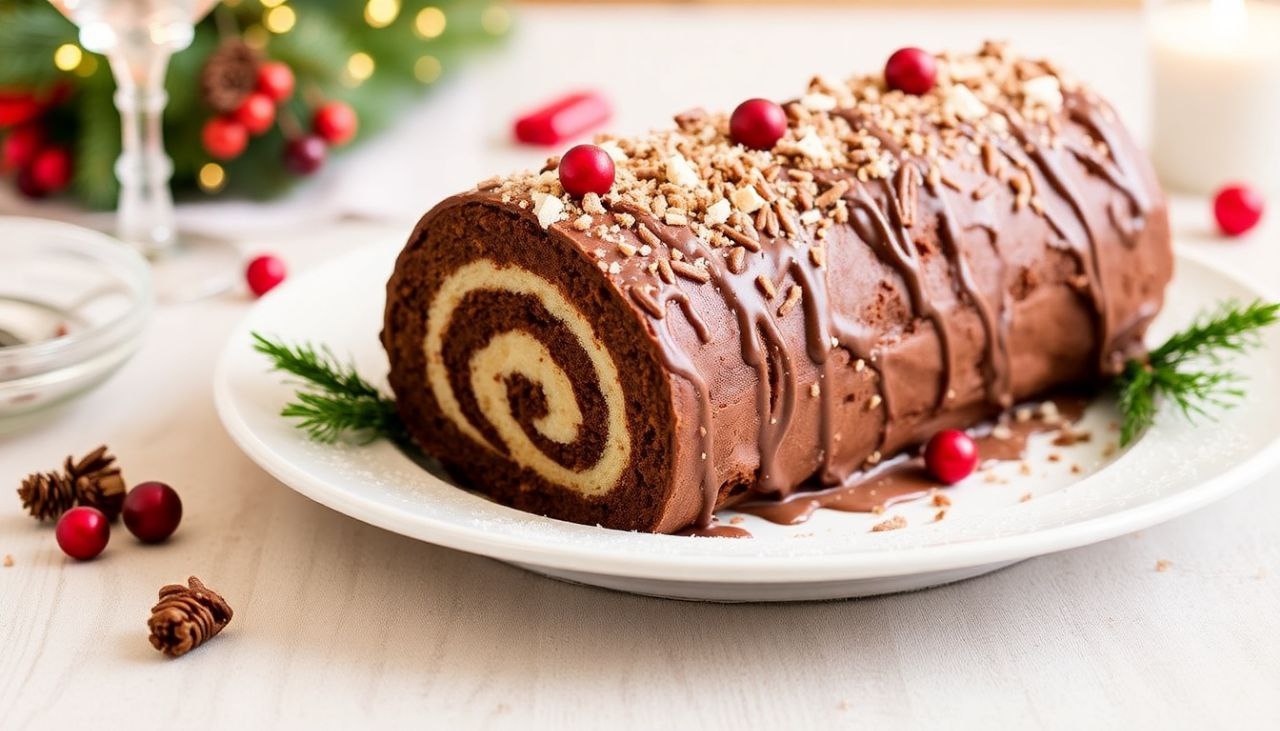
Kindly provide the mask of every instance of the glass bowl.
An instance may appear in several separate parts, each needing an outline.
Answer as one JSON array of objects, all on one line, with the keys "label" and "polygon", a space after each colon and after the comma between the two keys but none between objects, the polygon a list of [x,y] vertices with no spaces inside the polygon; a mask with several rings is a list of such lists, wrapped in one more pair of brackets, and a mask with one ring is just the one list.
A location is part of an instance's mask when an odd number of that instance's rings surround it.
[{"label": "glass bowl", "polygon": [[97,385],[128,359],[136,349],[152,307],[153,294],[148,263],[142,256],[122,242],[101,233],[59,222],[31,218],[0,216],[0,423],[61,403]]}]

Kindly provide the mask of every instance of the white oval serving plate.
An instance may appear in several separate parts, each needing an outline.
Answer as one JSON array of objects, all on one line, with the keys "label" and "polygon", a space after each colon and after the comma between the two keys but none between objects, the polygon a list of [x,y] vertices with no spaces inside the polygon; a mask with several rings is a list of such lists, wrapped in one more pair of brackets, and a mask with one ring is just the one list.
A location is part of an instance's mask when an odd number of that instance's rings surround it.
[{"label": "white oval serving plate", "polygon": [[[306,496],[354,518],[414,538],[515,564],[553,577],[625,591],[685,599],[719,601],[783,601],[843,598],[919,589],[979,575],[1028,558],[1126,534],[1194,510],[1258,478],[1280,455],[1280,369],[1280,331],[1267,332],[1263,348],[1233,364],[1249,378],[1246,402],[1197,427],[1170,413],[1126,451],[1115,452],[1114,412],[1106,402],[1092,406],[1082,426],[1094,434],[1090,442],[1061,449],[1040,438],[1023,464],[1006,463],[946,491],[952,502],[943,520],[935,520],[938,509],[925,499],[890,509],[909,521],[905,529],[873,533],[869,527],[888,517],[823,511],[799,526],[779,526],[745,515],[741,525],[754,535],[752,539],[696,538],[624,532],[568,523],[510,509],[447,483],[384,441],[362,446],[316,444],[278,415],[293,390],[251,346],[250,332],[326,345],[341,357],[349,356],[367,378],[382,383],[387,363],[378,340],[386,282],[400,242],[364,248],[295,278],[263,298],[234,332],[224,350],[215,377],[215,402],[225,428],[247,455],[277,479]],[[1151,332],[1153,342],[1188,323],[1197,313],[1224,299],[1251,300],[1261,293],[1199,258],[1180,254],[1166,307]]]}]

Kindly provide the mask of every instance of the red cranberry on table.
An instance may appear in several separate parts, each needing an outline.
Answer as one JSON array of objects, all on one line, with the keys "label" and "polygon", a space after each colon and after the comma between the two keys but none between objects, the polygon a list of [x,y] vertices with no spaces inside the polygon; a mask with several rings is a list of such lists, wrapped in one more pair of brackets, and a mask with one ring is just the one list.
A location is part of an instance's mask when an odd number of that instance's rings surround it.
[{"label": "red cranberry on table", "polygon": [[285,167],[296,174],[307,175],[316,171],[324,164],[327,154],[327,145],[323,139],[316,135],[305,135],[289,141],[286,145],[284,152],[284,161]]},{"label": "red cranberry on table", "polygon": [[164,541],[176,530],[182,518],[182,503],[177,493],[169,486],[162,482],[142,482],[129,491],[124,500],[122,515],[126,528],[140,540],[147,543],[156,543]]},{"label": "red cranberry on table", "polygon": [[234,118],[244,126],[249,133],[256,135],[262,134],[269,130],[275,122],[276,112],[275,102],[270,96],[263,92],[254,92],[249,94],[233,114]]},{"label": "red cranberry on table", "polygon": [[295,81],[293,73],[289,66],[281,62],[271,61],[259,65],[257,76],[257,88],[277,102],[282,102],[290,97],[294,89]]},{"label": "red cranberry on table", "polygon": [[78,560],[88,560],[96,557],[104,550],[109,540],[110,532],[109,521],[101,511],[87,506],[78,506],[67,511],[58,520],[55,531],[55,537],[60,548],[69,556]]},{"label": "red cranberry on table", "polygon": [[750,149],[763,150],[772,149],[785,133],[787,129],[787,116],[781,106],[772,101],[754,97],[743,102],[736,107],[730,118],[730,134],[733,141]]},{"label": "red cranberry on table", "polygon": [[205,124],[202,131],[202,141],[205,149],[212,157],[223,160],[228,160],[239,156],[246,148],[249,136],[248,129],[239,120],[229,117],[215,117],[208,120]]},{"label": "red cranberry on table", "polygon": [[1246,184],[1232,184],[1220,188],[1215,195],[1213,205],[1215,218],[1221,231],[1228,236],[1238,236],[1249,231],[1257,225],[1261,219],[1264,211],[1264,202],[1261,194]]},{"label": "red cranberry on table", "polygon": [[895,51],[887,61],[884,72],[885,80],[889,88],[916,95],[926,94],[933,88],[936,78],[936,61],[932,55],[918,48],[906,47]]},{"label": "red cranberry on table", "polygon": [[559,179],[564,190],[573,196],[580,197],[593,192],[599,195],[607,194],[614,182],[615,174],[615,167],[612,159],[605,150],[597,146],[584,144],[573,147],[561,157],[558,168]]},{"label": "red cranberry on table", "polygon": [[349,104],[338,101],[324,103],[316,111],[313,117],[312,126],[314,132],[330,144],[337,146],[344,145],[353,139],[356,134],[358,126],[358,119],[355,111]]},{"label": "red cranberry on table", "polygon": [[925,449],[925,460],[927,469],[934,477],[947,484],[955,484],[970,475],[977,466],[979,456],[977,446],[973,439],[961,430],[948,429],[937,432],[928,442]]},{"label": "red cranberry on table", "polygon": [[261,255],[250,261],[246,268],[246,281],[254,295],[259,297],[265,294],[283,281],[287,275],[287,271],[283,262],[278,257],[271,255]]}]

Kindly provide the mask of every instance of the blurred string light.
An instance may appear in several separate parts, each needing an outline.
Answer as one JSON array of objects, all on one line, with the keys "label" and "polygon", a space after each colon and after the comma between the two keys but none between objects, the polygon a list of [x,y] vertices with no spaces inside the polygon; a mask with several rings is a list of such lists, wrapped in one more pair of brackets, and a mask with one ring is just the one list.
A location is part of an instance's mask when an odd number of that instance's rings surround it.
[{"label": "blurred string light", "polygon": [[489,5],[482,13],[480,19],[482,28],[491,35],[503,35],[510,29],[512,22],[511,14],[506,7],[499,5]]},{"label": "blurred string light", "polygon": [[273,33],[282,34],[289,32],[294,26],[297,19],[295,11],[287,5],[280,5],[267,11],[263,16],[263,23],[267,30]]},{"label": "blurred string light", "polygon": [[269,39],[269,34],[265,28],[259,24],[252,24],[245,29],[243,33],[243,39],[246,45],[255,50],[262,50],[268,45]]},{"label": "blurred string light", "polygon": [[351,55],[347,62],[345,83],[349,86],[358,86],[366,80],[374,73],[375,65],[373,58],[366,52],[356,52]]},{"label": "blurred string light", "polygon": [[97,70],[98,66],[98,62],[95,56],[91,54],[84,54],[80,64],[73,70],[76,74],[82,77],[88,77],[93,75]]},{"label": "blurred string light", "polygon": [[207,193],[214,193],[220,190],[224,187],[226,181],[226,177],[224,169],[216,163],[210,162],[205,164],[200,168],[197,176],[197,180],[200,188]]},{"label": "blurred string light", "polygon": [[279,6],[283,4],[286,0],[260,0],[261,4],[264,8],[274,8]]},{"label": "blurred string light", "polygon": [[437,7],[427,6],[416,14],[414,27],[417,34],[424,39],[435,39],[444,33],[447,23],[447,19],[444,11]]},{"label": "blurred string light", "polygon": [[79,46],[71,43],[60,45],[56,50],[53,57],[54,64],[59,70],[66,71],[71,71],[77,68],[82,62],[84,55]]},{"label": "blurred string light", "polygon": [[442,63],[437,57],[427,54],[417,59],[414,66],[414,74],[416,79],[423,84],[430,84],[437,80],[441,75],[443,70]]},{"label": "blurred string light", "polygon": [[364,11],[364,17],[367,24],[374,28],[385,28],[395,21],[400,12],[400,0],[367,0]]}]

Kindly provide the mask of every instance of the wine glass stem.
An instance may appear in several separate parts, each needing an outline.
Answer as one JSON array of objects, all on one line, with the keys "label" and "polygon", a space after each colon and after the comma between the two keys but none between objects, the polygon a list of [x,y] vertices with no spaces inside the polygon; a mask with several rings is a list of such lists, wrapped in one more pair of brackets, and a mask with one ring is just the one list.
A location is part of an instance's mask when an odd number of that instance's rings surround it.
[{"label": "wine glass stem", "polygon": [[114,101],[121,117],[122,131],[122,153],[116,163],[115,171],[120,184],[117,227],[120,238],[136,246],[149,258],[166,254],[176,244],[174,209],[169,183],[173,171],[172,162],[165,152],[162,135],[163,111],[167,102],[164,79],[171,52],[165,49],[151,47],[130,53],[128,49],[117,49],[107,55],[117,86]]}]

